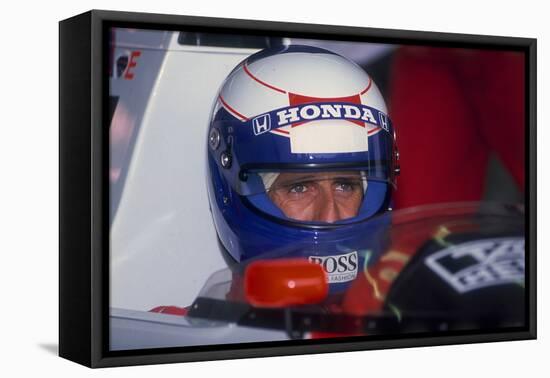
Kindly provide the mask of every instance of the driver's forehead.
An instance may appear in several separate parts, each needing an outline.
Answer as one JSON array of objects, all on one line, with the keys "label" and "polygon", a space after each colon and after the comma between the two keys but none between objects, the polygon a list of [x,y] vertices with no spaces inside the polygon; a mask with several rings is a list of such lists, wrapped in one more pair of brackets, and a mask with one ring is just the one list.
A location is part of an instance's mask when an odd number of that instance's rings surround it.
[{"label": "driver's forehead", "polygon": [[357,171],[330,171],[326,172],[288,172],[280,173],[277,178],[276,182],[282,181],[303,179],[306,180],[310,180],[323,179],[323,180],[340,178],[345,177],[360,177],[360,173]]}]

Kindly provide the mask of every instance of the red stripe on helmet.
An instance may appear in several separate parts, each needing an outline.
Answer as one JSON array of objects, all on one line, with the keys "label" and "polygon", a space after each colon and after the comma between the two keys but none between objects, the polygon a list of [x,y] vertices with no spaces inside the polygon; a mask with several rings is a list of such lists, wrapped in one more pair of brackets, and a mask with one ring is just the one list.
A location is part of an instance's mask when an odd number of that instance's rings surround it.
[{"label": "red stripe on helmet", "polygon": [[233,113],[244,121],[248,121],[249,118],[243,115],[237,111],[229,105],[227,103],[220,94],[219,97],[219,98],[225,108],[232,113]]},{"label": "red stripe on helmet", "polygon": [[381,129],[380,127],[376,127],[376,128],[369,130],[368,133],[369,135],[374,133],[380,130]]},{"label": "red stripe on helmet", "polygon": [[360,94],[361,95],[365,94],[371,87],[372,84],[372,80],[369,76],[369,82],[367,86]]},{"label": "red stripe on helmet", "polygon": [[275,130],[270,130],[277,133],[281,133],[287,135],[291,134],[287,131],[278,129],[273,129]]},{"label": "red stripe on helmet", "polygon": [[254,80],[259,83],[269,88],[284,94],[288,93],[287,92],[281,89],[271,85],[259,79],[252,74],[245,63],[243,67],[244,71]]}]

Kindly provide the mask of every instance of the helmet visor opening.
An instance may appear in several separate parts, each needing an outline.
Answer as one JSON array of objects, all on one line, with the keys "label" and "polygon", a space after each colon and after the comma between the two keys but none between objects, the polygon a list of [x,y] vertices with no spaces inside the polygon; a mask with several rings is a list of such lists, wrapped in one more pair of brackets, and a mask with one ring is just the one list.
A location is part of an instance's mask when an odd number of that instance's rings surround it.
[{"label": "helmet visor opening", "polygon": [[351,220],[358,220],[372,215],[372,202],[380,202],[379,186],[386,188],[388,181],[369,177],[366,171],[358,169],[353,170],[315,171],[283,171],[255,172],[249,176],[249,180],[257,180],[257,189],[250,194],[246,196],[252,205],[262,211],[280,218],[306,223],[316,224],[345,222]]}]

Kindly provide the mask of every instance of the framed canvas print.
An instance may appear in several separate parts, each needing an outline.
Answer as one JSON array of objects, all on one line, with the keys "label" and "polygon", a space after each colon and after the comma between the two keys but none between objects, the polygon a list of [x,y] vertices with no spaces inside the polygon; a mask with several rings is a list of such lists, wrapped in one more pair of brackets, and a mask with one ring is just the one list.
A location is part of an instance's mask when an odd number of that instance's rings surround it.
[{"label": "framed canvas print", "polygon": [[535,151],[536,39],[268,22],[94,10],[60,22],[60,356],[91,367],[144,364],[527,339],[536,338],[535,297],[536,236]]}]

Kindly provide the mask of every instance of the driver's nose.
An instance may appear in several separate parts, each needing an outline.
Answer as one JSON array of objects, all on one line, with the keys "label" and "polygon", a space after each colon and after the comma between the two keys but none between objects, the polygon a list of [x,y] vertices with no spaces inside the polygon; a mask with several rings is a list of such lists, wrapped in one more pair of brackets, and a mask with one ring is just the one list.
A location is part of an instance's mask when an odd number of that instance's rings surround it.
[{"label": "driver's nose", "polygon": [[314,221],[332,223],[342,219],[341,213],[338,205],[335,198],[335,194],[330,185],[323,185],[327,183],[323,183],[321,186],[321,194],[316,200],[315,206],[316,206],[315,212]]}]

